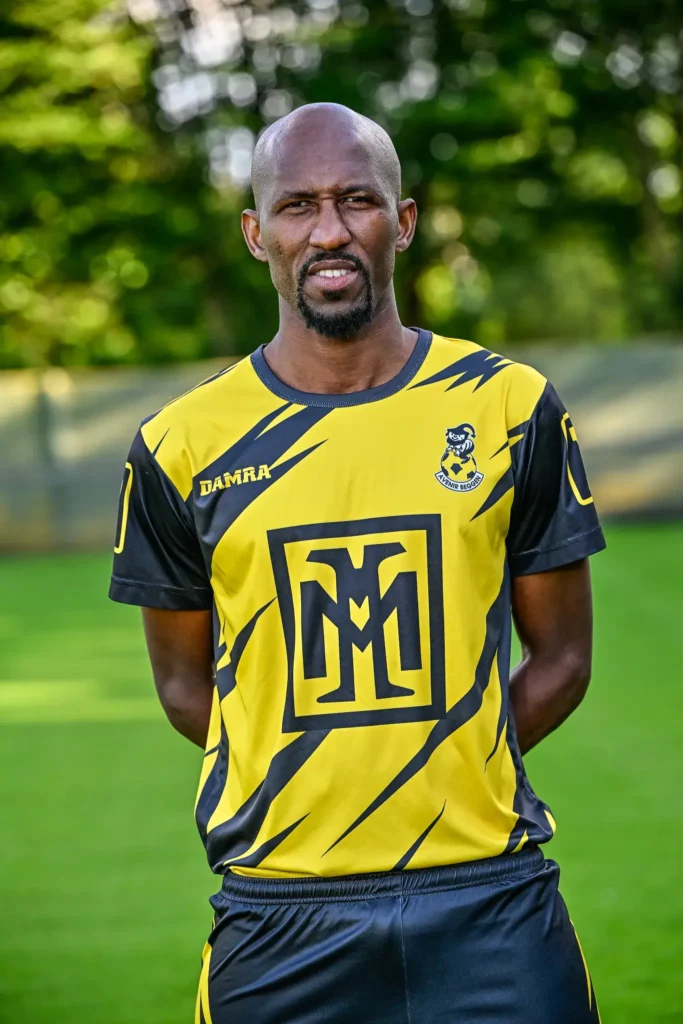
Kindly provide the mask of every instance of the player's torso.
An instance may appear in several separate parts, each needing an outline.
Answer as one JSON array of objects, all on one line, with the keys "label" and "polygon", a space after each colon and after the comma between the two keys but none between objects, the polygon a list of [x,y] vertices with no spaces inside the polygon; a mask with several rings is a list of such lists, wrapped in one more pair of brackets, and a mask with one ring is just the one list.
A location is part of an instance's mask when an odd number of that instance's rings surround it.
[{"label": "player's torso", "polygon": [[518,778],[506,735],[509,596],[505,566],[505,542],[513,497],[505,362],[471,345],[437,339],[409,384],[390,394],[367,393],[339,404],[303,404],[286,391],[274,394],[246,361],[227,374],[223,390],[207,391],[201,422],[185,430],[184,458],[191,463],[192,493],[188,497],[216,596],[218,694],[199,793],[198,816],[217,868],[228,861],[235,870],[280,874],[340,874],[471,860],[503,852],[516,819],[512,806]]}]

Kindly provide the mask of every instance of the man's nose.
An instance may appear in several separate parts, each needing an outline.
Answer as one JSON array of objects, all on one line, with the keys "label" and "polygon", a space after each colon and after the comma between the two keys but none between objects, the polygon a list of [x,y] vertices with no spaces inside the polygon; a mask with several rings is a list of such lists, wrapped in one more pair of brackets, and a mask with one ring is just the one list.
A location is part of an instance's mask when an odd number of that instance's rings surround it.
[{"label": "man's nose", "polygon": [[345,224],[337,204],[334,200],[324,200],[321,204],[316,222],[309,239],[310,245],[326,250],[336,250],[347,244],[353,239]]}]

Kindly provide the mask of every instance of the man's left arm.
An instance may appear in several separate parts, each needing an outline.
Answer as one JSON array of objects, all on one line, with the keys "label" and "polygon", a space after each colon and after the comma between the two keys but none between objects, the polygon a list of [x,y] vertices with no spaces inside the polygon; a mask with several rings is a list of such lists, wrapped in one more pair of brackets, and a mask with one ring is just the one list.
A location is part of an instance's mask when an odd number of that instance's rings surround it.
[{"label": "man's left arm", "polygon": [[512,607],[516,629],[522,645],[523,659],[512,674],[510,695],[520,749],[523,755],[562,723],[578,706],[585,694],[590,680],[592,652],[592,606],[590,572],[587,558],[554,570],[513,578]]},{"label": "man's left arm", "polygon": [[592,645],[592,602],[588,556],[600,551],[605,544],[571,419],[551,385],[546,384],[528,421],[523,425],[524,435],[511,451],[515,490],[507,542],[509,567],[512,577],[512,610],[524,657],[511,676],[510,695],[521,752],[531,749],[570,715],[582,700],[590,680]]}]

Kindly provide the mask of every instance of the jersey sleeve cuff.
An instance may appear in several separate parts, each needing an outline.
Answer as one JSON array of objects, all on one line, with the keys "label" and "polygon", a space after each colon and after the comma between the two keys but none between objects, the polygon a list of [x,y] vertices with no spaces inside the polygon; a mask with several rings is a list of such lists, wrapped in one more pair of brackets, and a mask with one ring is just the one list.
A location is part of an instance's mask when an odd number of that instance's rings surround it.
[{"label": "jersey sleeve cuff", "polygon": [[160,584],[154,584],[125,579],[112,575],[108,596],[114,601],[137,606],[168,610],[187,611],[196,610],[210,610],[213,605],[213,592],[209,589],[182,589]]},{"label": "jersey sleeve cuff", "polygon": [[580,560],[597,553],[607,546],[601,526],[597,526],[588,532],[569,539],[565,542],[551,549],[543,550],[532,550],[509,555],[509,563],[512,576],[518,576],[534,574],[549,571]]}]

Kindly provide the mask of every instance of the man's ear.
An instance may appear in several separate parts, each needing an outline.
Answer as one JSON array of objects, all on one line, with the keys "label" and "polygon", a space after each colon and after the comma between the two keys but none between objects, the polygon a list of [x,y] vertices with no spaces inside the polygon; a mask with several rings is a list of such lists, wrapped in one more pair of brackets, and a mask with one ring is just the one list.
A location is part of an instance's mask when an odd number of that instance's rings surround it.
[{"label": "man's ear", "polygon": [[247,209],[242,212],[241,219],[241,225],[244,238],[247,246],[252,255],[261,262],[268,262],[268,258],[261,241],[260,223],[257,211]]},{"label": "man's ear", "polygon": [[399,202],[398,207],[399,230],[396,245],[396,251],[399,252],[405,251],[410,245],[413,239],[415,233],[417,218],[417,206],[413,199],[408,198]]}]

